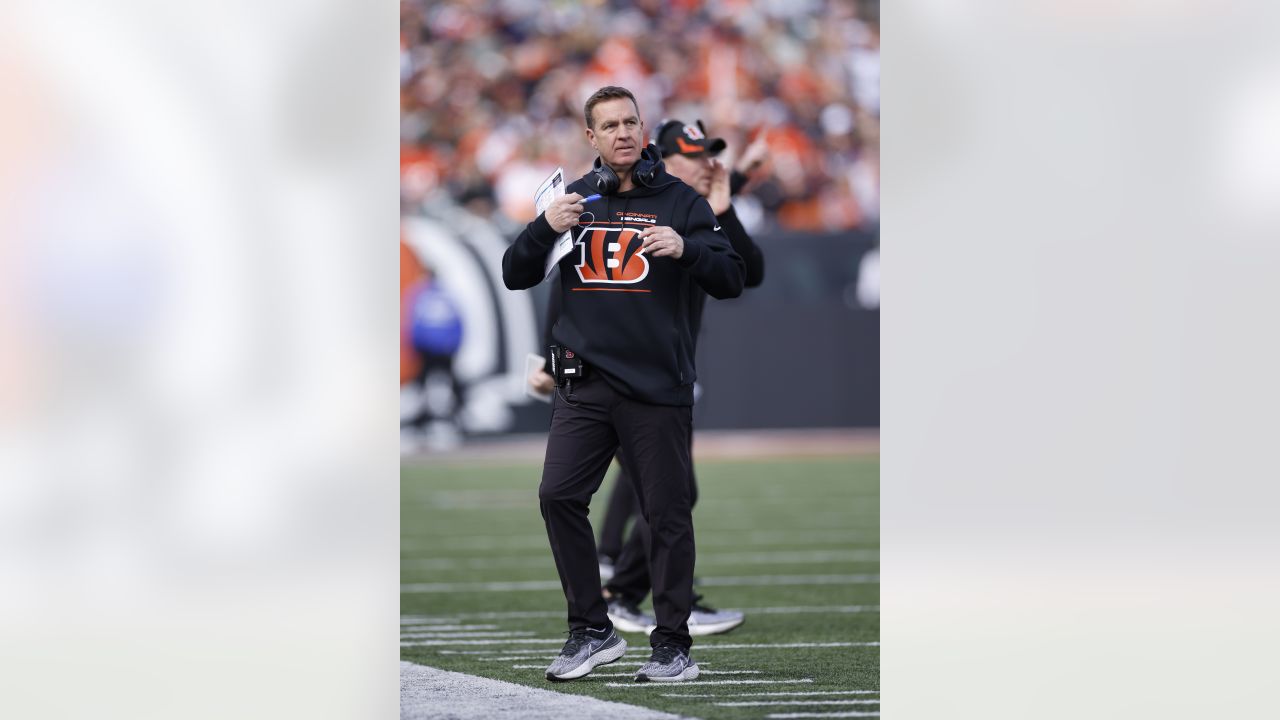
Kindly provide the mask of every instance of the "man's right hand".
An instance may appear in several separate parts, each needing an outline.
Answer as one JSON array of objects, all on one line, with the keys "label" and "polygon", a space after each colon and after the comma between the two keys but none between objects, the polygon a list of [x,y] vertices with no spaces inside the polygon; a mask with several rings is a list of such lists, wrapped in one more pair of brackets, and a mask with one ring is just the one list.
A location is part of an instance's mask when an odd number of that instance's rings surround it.
[{"label": "man's right hand", "polygon": [[549,394],[555,387],[555,381],[553,377],[542,369],[536,369],[528,378],[528,382],[532,389],[541,394]]},{"label": "man's right hand", "polygon": [[563,233],[578,223],[578,219],[584,211],[584,205],[580,202],[584,196],[576,193],[571,193],[556,198],[547,208],[544,213],[548,223],[556,233]]}]

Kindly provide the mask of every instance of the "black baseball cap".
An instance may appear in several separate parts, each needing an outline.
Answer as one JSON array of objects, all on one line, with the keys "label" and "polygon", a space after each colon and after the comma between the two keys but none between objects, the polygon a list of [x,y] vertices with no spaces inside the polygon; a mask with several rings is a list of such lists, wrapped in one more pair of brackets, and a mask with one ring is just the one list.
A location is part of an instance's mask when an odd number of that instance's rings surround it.
[{"label": "black baseball cap", "polygon": [[698,155],[704,153],[713,157],[717,155],[727,147],[727,143],[721,138],[708,138],[703,125],[700,120],[693,126],[676,119],[663,120],[659,126],[655,143],[665,157],[676,154],[687,155]]}]

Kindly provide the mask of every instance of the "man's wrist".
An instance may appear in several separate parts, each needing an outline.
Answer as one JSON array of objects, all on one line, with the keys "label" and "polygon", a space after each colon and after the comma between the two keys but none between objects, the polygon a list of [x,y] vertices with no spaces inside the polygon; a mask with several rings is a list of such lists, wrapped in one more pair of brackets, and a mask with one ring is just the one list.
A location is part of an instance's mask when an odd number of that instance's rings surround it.
[{"label": "man's wrist", "polygon": [[531,236],[536,240],[543,244],[550,245],[563,231],[556,231],[550,224],[546,217],[544,212],[536,217],[528,226]]}]

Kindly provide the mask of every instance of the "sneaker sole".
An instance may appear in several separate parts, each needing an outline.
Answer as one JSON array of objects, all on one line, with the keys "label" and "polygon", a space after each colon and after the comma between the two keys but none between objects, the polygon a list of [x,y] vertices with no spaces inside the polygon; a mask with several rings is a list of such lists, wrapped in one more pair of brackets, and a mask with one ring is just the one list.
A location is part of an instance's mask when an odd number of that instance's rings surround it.
[{"label": "sneaker sole", "polygon": [[610,613],[608,616],[614,626],[615,630],[632,633],[643,633],[647,634],[652,632],[657,626],[642,625],[632,621],[624,617]]},{"label": "sneaker sole", "polygon": [[[689,626],[689,633],[691,637],[700,637],[724,633],[734,629],[742,625],[745,621],[745,617],[737,620],[719,623]],[[650,636],[657,627],[645,627],[643,631]],[[615,627],[618,627],[618,623],[614,619]],[[631,632],[637,632],[639,631],[627,630]],[[609,617],[613,620],[613,616]]]},{"label": "sneaker sole", "polygon": [[718,634],[727,632],[741,626],[745,621],[745,617],[736,620],[700,625],[694,625],[689,627],[689,633],[691,637],[698,637]]},{"label": "sneaker sole", "polygon": [[626,654],[627,644],[624,639],[618,638],[618,644],[602,649],[587,658],[582,664],[567,672],[557,675],[547,672],[546,679],[553,682],[563,682],[581,678],[589,674],[597,667],[615,662]]},{"label": "sneaker sole", "polygon": [[696,679],[699,675],[699,669],[696,664],[692,664],[685,669],[680,675],[676,676],[663,677],[655,676],[651,677],[647,675],[638,673],[635,677],[634,682],[640,683],[651,682],[679,682]]}]

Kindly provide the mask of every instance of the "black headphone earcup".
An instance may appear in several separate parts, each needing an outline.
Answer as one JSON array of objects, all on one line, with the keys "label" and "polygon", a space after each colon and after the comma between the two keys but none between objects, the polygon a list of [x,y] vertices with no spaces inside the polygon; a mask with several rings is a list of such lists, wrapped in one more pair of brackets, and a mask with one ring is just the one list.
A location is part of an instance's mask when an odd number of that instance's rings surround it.
[{"label": "black headphone earcup", "polygon": [[651,186],[661,164],[661,151],[654,145],[650,143],[641,153],[641,158],[637,163],[632,173],[633,179],[638,185]]},{"label": "black headphone earcup", "polygon": [[591,180],[596,192],[602,195],[611,195],[615,193],[621,185],[620,180],[612,168],[602,162],[601,158],[597,157],[593,166]]}]

